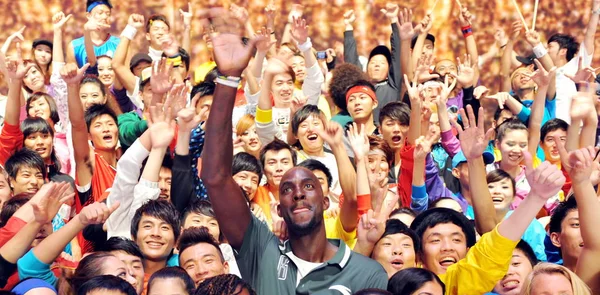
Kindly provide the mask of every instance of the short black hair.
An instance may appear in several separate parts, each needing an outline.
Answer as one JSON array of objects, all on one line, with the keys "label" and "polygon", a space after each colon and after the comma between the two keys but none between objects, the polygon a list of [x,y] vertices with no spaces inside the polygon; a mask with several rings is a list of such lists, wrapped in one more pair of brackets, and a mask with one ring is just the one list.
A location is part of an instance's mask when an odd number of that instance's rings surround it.
[{"label": "short black hair", "polygon": [[566,34],[553,34],[548,40],[548,44],[552,42],[554,42],[558,43],[559,47],[559,49],[567,49],[566,58],[567,61],[570,61],[575,55],[579,49],[579,44],[573,36]]},{"label": "short black hair", "polygon": [[233,157],[232,166],[232,176],[240,172],[246,171],[251,172],[257,174],[259,181],[262,177],[262,168],[257,158],[245,152],[240,152]]},{"label": "short black hair", "polygon": [[111,237],[99,246],[96,250],[97,251],[107,252],[120,251],[124,252],[130,255],[135,256],[139,258],[143,261],[144,257],[138,245],[132,240],[121,237]]},{"label": "short black hair", "polygon": [[84,76],[80,84],[80,88],[81,87],[85,84],[87,84],[89,83],[97,85],[100,89],[101,92],[103,96],[106,96],[107,93],[106,88],[99,78],[98,77],[98,76],[90,74],[88,74]]},{"label": "short black hair", "polygon": [[244,288],[248,290],[249,295],[255,295],[257,294],[248,283],[243,280],[236,275],[232,274],[224,274],[209,278],[201,282],[196,290],[195,295],[211,295],[234,294],[238,289],[238,287]]},{"label": "short black hair", "polygon": [[25,148],[21,148],[23,149],[18,150],[6,160],[5,167],[6,171],[10,178],[15,179],[17,175],[19,170],[23,167],[37,169],[42,173],[44,180],[47,176],[47,173],[44,161],[38,153],[32,150]]},{"label": "short black hair", "polygon": [[385,230],[383,234],[380,239],[381,239],[389,235],[398,234],[403,234],[408,236],[412,239],[413,243],[413,248],[415,253],[420,253],[421,243],[420,245],[420,240],[416,233],[401,221],[396,219],[388,219],[386,222]]},{"label": "short black hair", "polygon": [[[204,78],[204,82],[216,83],[215,82],[216,78],[220,75],[219,74],[217,67],[215,66],[206,74]],[[192,95],[191,97],[193,97]],[[193,90],[192,91],[193,93]]]},{"label": "short black hair", "polygon": [[22,193],[15,196],[5,202],[2,206],[0,214],[0,228],[4,227],[8,221],[14,214],[14,213],[31,199],[31,194],[26,193]]},{"label": "short black hair", "polygon": [[417,235],[421,241],[426,230],[434,227],[440,224],[446,224],[450,223],[456,225],[461,228],[466,238],[466,247],[472,247],[476,242],[476,236],[474,227],[470,221],[462,214],[451,209],[443,208],[431,208],[418,215],[412,223],[410,227]]},{"label": "short black hair", "polygon": [[303,167],[314,172],[316,170],[321,171],[325,174],[327,182],[327,187],[331,188],[333,182],[333,178],[331,173],[328,167],[321,162],[317,160],[313,159],[308,159],[304,161],[297,165],[299,167]]},{"label": "short black hair", "polygon": [[[43,134],[47,134],[54,138],[54,130],[47,121],[42,118],[38,117],[31,117],[25,119],[21,124],[21,130],[23,134],[23,144],[30,135],[38,132]],[[57,171],[61,171],[61,165],[53,146],[52,153],[51,151],[50,158],[52,163],[55,167]]]},{"label": "short black hair", "polygon": [[415,211],[410,208],[405,207],[402,207],[395,209],[390,213],[389,217],[390,217],[397,214],[406,214],[411,216],[414,218],[416,218],[417,214]]},{"label": "short black hair", "polygon": [[156,21],[161,21],[165,23],[169,29],[170,31],[170,24],[166,17],[167,16],[165,16],[161,14],[154,14],[150,16],[146,22],[146,27],[145,25],[146,31],[148,34],[149,32],[153,22]]},{"label": "short black hair", "polygon": [[151,200],[147,202],[137,209],[133,217],[131,225],[131,234],[135,241],[137,237],[138,230],[139,228],[139,224],[143,216],[147,216],[156,218],[166,222],[170,225],[173,231],[174,239],[176,242],[180,234],[180,223],[179,214],[177,210],[174,205],[170,202],[165,200],[157,199],[159,200]]},{"label": "short black hair", "polygon": [[369,80],[365,73],[360,68],[355,65],[349,63],[345,63],[336,68],[332,71],[332,75],[331,80],[329,86],[329,93],[332,98],[335,105],[343,111],[347,111],[346,94],[348,87],[352,85],[359,80]]},{"label": "short black hair", "polygon": [[209,201],[198,199],[197,198],[192,200],[188,206],[187,205],[181,215],[181,223],[183,224],[188,215],[192,213],[199,214],[201,214],[209,217],[216,218],[216,216],[212,207],[212,205]]},{"label": "short black hair", "polygon": [[199,94],[200,99],[201,98],[205,96],[212,95],[214,95],[214,92],[216,87],[215,83],[206,81],[203,82],[198,84],[194,86],[193,87],[191,91],[190,97],[191,99],[195,98],[195,96]]},{"label": "short black hair", "polygon": [[146,293],[150,295],[150,291],[153,281],[159,279],[168,279],[172,278],[181,280],[184,286],[189,295],[193,293],[195,288],[195,284],[193,280],[189,275],[183,268],[179,267],[166,267],[157,271],[150,277],[148,281]]},{"label": "short black hair", "polygon": [[539,263],[539,261],[534,251],[530,245],[525,241],[524,240],[520,240],[517,245],[515,249],[517,249],[523,252],[531,264],[532,268],[533,267]]},{"label": "short black hair", "polygon": [[265,157],[267,152],[269,151],[273,151],[277,152],[284,149],[289,151],[290,152],[293,164],[295,166],[297,161],[297,157],[296,153],[290,145],[289,145],[285,142],[275,137],[273,141],[272,141],[266,145],[263,146],[260,152],[260,157],[259,155],[261,165],[264,167],[265,165]]},{"label": "short black hair", "polygon": [[407,268],[400,271],[396,273],[389,279],[387,289],[389,291],[396,295],[412,294],[419,289],[424,285],[429,282],[434,282],[439,284],[442,288],[442,294],[445,294],[445,285],[440,279],[437,275],[429,270],[422,268]]},{"label": "short black hair", "polygon": [[369,288],[367,289],[363,289],[356,292],[352,295],[392,295],[394,294],[386,290],[379,289],[373,288]]},{"label": "short black hair", "polygon": [[77,291],[77,295],[86,295],[90,294],[93,290],[101,290],[116,291],[128,295],[137,295],[136,291],[130,283],[116,276],[112,275],[100,275],[92,278],[87,281],[80,286]]},{"label": "short black hair", "polygon": [[573,195],[564,201],[559,203],[559,204],[554,211],[550,218],[549,227],[549,233],[562,233],[562,222],[570,212],[578,210],[578,207],[576,199]]},{"label": "short black hair", "polygon": [[118,120],[117,116],[111,108],[104,104],[92,104],[85,112],[85,118],[87,130],[89,132],[92,124],[94,120],[103,115],[109,115],[114,120],[115,124],[118,124]]},{"label": "short black hair", "polygon": [[291,119],[290,126],[291,124],[292,134],[297,135],[300,124],[306,120],[311,116],[319,118],[322,121],[323,125],[327,124],[327,120],[323,112],[319,109],[317,105],[307,104],[296,111]]},{"label": "short black hair", "polygon": [[[432,36],[434,35],[428,33],[426,37],[426,40],[430,40],[435,47],[435,36]],[[411,41],[411,47],[409,48],[413,49],[416,44],[417,38],[418,40],[418,35],[417,35],[413,37]]]},{"label": "short black hair", "polygon": [[50,113],[50,118],[54,124],[57,124],[60,120],[56,103],[53,97],[47,94],[48,93],[39,92],[35,92],[27,99],[26,106],[26,111],[29,117],[29,111],[31,107],[31,103],[41,98],[44,99],[47,103],[49,107]]},{"label": "short black hair", "polygon": [[558,118],[554,118],[554,119],[549,120],[541,127],[540,134],[540,141],[542,141],[543,142],[547,134],[554,131],[559,130],[567,131],[569,126],[569,124],[563,120]]},{"label": "short black hair", "polygon": [[528,133],[528,129],[526,125],[521,121],[517,118],[512,118],[508,119],[498,126],[496,132],[496,139],[498,143],[502,142],[502,140],[506,134],[510,131],[521,130],[527,131]]},{"label": "short black hair", "polygon": [[[186,70],[189,70],[190,61],[190,57],[188,52],[182,47],[179,47],[178,49],[178,53],[181,58],[182,61],[185,66]],[[168,58],[164,52],[162,56]]]},{"label": "short black hair", "polygon": [[178,243],[178,249],[180,254],[184,252],[187,248],[203,243],[209,244],[215,247],[218,251],[221,262],[225,262],[225,259],[221,250],[219,244],[209,232],[207,228],[202,226],[203,227],[192,227],[185,229],[182,233]]},{"label": "short black hair", "polygon": [[[501,115],[503,111],[506,111],[511,112],[511,116],[512,114],[512,112],[507,108],[503,109],[498,107],[494,113],[493,119],[497,122]],[[514,115],[513,116],[514,118]],[[461,122],[462,124],[462,121]]]},{"label": "short black hair", "polygon": [[381,108],[379,116],[379,123],[381,127],[383,121],[387,118],[392,120],[397,121],[403,126],[409,126],[410,118],[410,112],[411,112],[410,108],[406,103],[400,102],[390,102]]}]

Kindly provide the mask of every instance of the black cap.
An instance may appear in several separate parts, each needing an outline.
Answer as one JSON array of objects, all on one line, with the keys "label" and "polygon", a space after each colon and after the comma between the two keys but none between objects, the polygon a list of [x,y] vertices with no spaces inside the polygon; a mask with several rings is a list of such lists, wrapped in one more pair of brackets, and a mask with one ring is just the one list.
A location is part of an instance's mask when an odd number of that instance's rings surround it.
[{"label": "black cap", "polygon": [[45,45],[47,46],[51,48],[49,49],[53,49],[53,43],[51,41],[44,39],[35,39],[32,44],[32,48],[35,48],[39,45]]},{"label": "black cap", "polygon": [[392,65],[391,64],[391,52],[387,46],[383,45],[380,45],[376,47],[370,52],[368,60],[370,61],[374,56],[379,55],[383,55],[386,57],[388,64]]},{"label": "black cap", "polygon": [[[426,40],[430,40],[435,46],[435,37],[431,34],[428,33],[426,37]],[[418,36],[419,35],[416,35],[412,38],[411,43],[411,49],[414,49],[414,47],[416,43]]]},{"label": "black cap", "polygon": [[147,62],[151,64],[153,60],[152,59],[148,54],[144,53],[136,53],[132,58],[130,62],[130,69],[133,73],[133,68],[134,68],[142,62]]},{"label": "black cap", "polygon": [[534,64],[534,61],[536,58],[535,54],[532,54],[528,56],[517,56],[516,59],[520,62],[525,65],[530,65]]}]

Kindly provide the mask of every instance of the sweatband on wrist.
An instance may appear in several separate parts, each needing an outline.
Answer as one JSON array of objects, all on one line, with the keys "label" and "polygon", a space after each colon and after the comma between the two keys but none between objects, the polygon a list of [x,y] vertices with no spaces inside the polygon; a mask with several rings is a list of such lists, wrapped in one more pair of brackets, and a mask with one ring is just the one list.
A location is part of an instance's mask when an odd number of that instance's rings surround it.
[{"label": "sweatband on wrist", "polygon": [[312,47],[312,43],[310,38],[307,38],[306,42],[302,44],[298,44],[297,46],[300,51],[303,52],[310,50]]},{"label": "sweatband on wrist", "polygon": [[468,26],[462,27],[461,26],[461,30],[463,34],[463,35],[465,38],[470,36],[474,33],[472,33],[472,28],[469,24]]},{"label": "sweatband on wrist", "polygon": [[540,58],[547,54],[548,52],[547,50],[542,43],[540,43],[533,48],[533,52],[537,58]]},{"label": "sweatband on wrist", "polygon": [[235,81],[224,79],[221,77],[217,77],[215,81],[215,82],[219,84],[237,89],[240,83],[239,81]]},{"label": "sweatband on wrist", "polygon": [[126,38],[132,41],[135,37],[137,33],[137,28],[134,27],[130,25],[127,25],[123,31],[122,30],[121,36]]}]

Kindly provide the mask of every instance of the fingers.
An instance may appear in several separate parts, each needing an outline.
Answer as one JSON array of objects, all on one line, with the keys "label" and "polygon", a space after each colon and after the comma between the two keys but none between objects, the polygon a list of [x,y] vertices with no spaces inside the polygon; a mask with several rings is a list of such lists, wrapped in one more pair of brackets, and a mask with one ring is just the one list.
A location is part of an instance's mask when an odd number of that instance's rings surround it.
[{"label": "fingers", "polygon": [[459,110],[459,114],[461,118],[463,123],[464,129],[470,128],[469,119],[467,116],[464,108],[462,108]]},{"label": "fingers", "polygon": [[107,210],[109,210],[108,213],[109,217],[116,209],[118,209],[120,205],[120,203],[121,202],[117,201]]},{"label": "fingers", "polygon": [[560,157],[563,162],[567,162],[566,161],[568,157],[568,153],[565,147],[565,144],[561,141],[559,136],[555,135],[557,136],[554,136],[554,140],[556,143]]},{"label": "fingers", "polygon": [[[525,162],[526,170],[529,174],[530,173],[534,171],[533,165],[533,161],[532,156],[528,151],[524,150],[523,153]],[[546,162],[545,162],[543,163],[548,163]]]}]

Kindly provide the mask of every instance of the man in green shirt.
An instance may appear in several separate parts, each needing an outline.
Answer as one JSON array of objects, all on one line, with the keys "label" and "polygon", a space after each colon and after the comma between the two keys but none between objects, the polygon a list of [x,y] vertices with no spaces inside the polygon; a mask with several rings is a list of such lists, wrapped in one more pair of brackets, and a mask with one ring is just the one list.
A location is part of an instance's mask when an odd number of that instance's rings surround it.
[{"label": "man in green shirt", "polygon": [[[221,49],[214,52],[215,62],[222,78],[216,80],[215,99],[208,119],[204,152],[210,156],[203,161],[202,177],[220,227],[232,247],[238,251],[237,261],[243,278],[251,284],[258,294],[351,294],[364,288],[376,288],[385,289],[387,285],[387,276],[381,264],[353,252],[341,240],[327,240],[323,220],[323,211],[329,207],[329,199],[324,196],[319,181],[310,170],[300,167],[292,168],[282,177],[279,188],[280,204],[277,209],[278,215],[282,216],[287,226],[289,239],[280,246],[278,238],[261,222],[252,215],[241,190],[232,177],[233,144],[231,139],[232,125],[231,119],[237,90],[236,77],[240,77],[247,65],[257,39],[249,40],[246,45],[240,41],[240,35],[231,33],[220,33],[211,37],[214,44]],[[200,15],[223,18],[222,11],[213,9],[201,11]],[[215,30],[233,30],[232,26],[225,27],[216,23]]]}]

